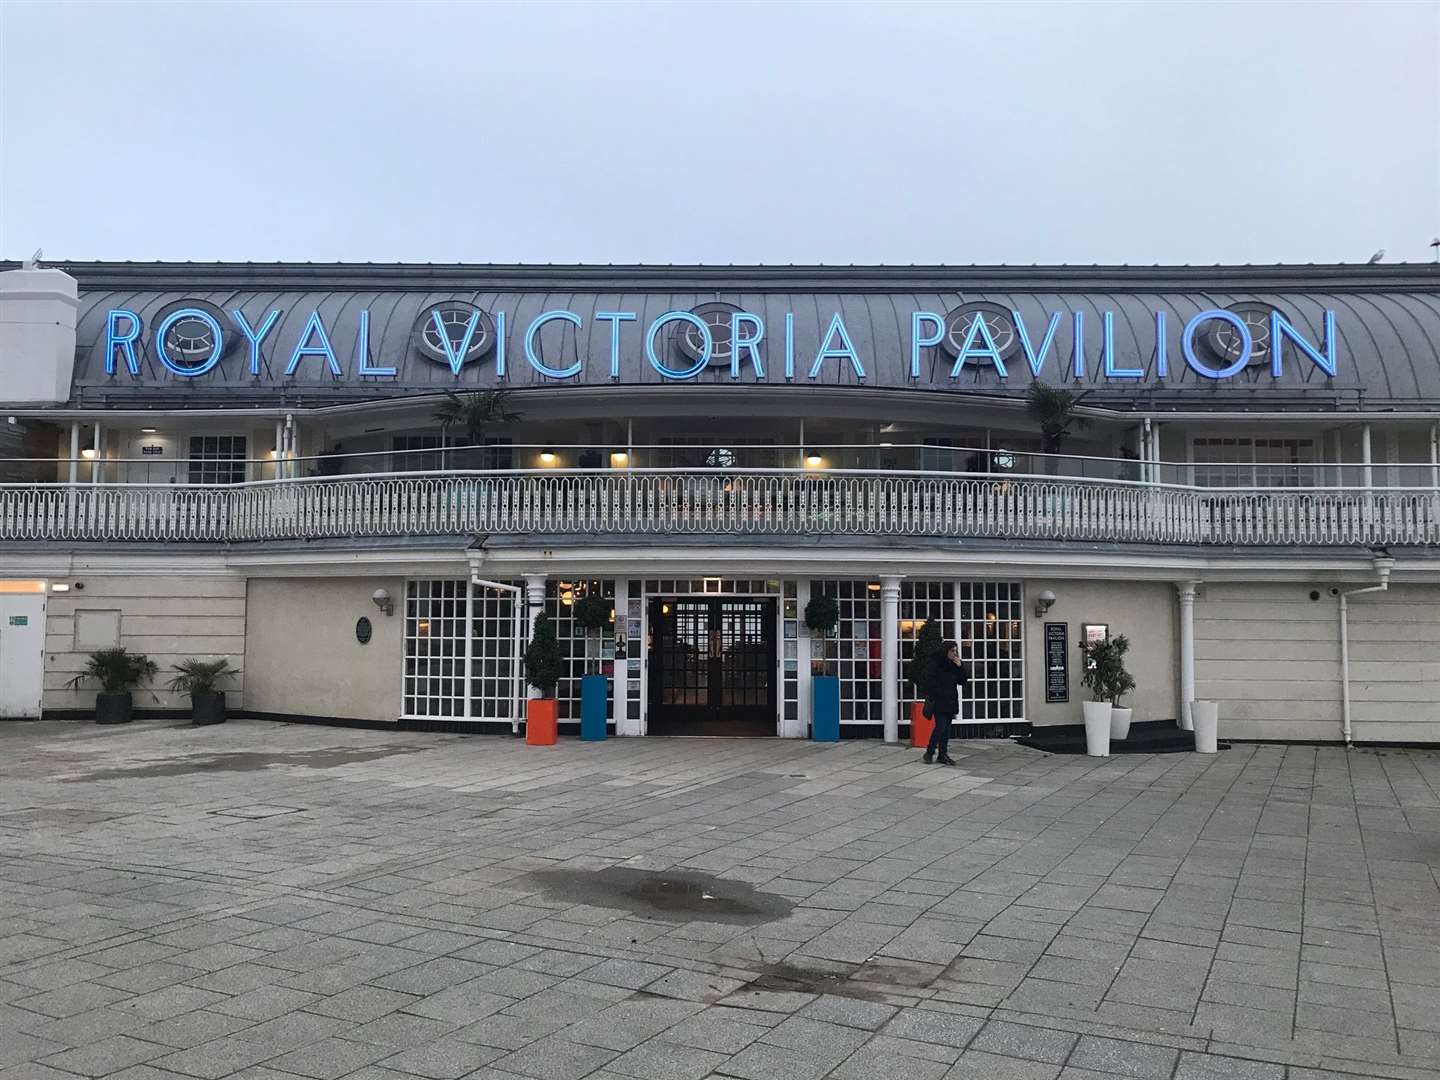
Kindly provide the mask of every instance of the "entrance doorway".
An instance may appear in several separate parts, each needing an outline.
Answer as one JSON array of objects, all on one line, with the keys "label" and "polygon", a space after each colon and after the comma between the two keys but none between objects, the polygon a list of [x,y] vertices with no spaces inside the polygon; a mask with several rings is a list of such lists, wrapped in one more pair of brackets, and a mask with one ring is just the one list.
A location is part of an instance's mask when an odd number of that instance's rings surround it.
[{"label": "entrance doorway", "polygon": [[43,686],[43,652],[46,596],[42,582],[0,582],[0,719],[40,718]]},{"label": "entrance doorway", "polygon": [[649,612],[650,629],[648,733],[658,735],[775,736],[777,723],[776,599],[766,598],[681,597],[652,597]]}]

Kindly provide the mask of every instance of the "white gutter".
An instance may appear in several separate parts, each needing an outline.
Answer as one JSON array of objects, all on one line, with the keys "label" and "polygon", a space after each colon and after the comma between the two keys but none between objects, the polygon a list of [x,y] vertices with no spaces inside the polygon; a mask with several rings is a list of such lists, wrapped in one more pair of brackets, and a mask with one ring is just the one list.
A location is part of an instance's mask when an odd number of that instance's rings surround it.
[{"label": "white gutter", "polygon": [[1353,595],[1387,591],[1390,577],[1395,561],[1381,549],[1374,555],[1374,568],[1380,583],[1371,586],[1339,592],[1339,613],[1342,679],[1342,734],[1347,750],[1352,747],[1352,721],[1349,664],[1348,625],[1348,598]]}]

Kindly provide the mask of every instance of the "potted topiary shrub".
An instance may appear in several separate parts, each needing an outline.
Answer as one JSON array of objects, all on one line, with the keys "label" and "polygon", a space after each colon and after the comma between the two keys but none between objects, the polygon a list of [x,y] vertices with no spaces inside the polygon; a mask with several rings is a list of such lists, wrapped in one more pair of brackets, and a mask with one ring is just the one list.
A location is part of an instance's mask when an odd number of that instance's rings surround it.
[{"label": "potted topiary shrub", "polygon": [[235,671],[226,657],[208,660],[192,658],[173,666],[176,675],[169,680],[168,687],[173,692],[188,693],[191,699],[191,725],[200,726],[223,723],[226,719],[225,692],[219,688],[220,683],[233,677]]},{"label": "potted topiary shrub", "polygon": [[524,656],[525,669],[527,682],[539,692],[541,697],[527,701],[526,742],[531,745],[554,745],[557,740],[557,703],[555,699],[556,688],[564,672],[564,659],[553,622],[548,613],[541,613],[536,622],[532,637]]},{"label": "potted topiary shrub", "polygon": [[573,610],[573,618],[586,633],[586,671],[581,680],[581,740],[598,741],[605,739],[608,716],[608,678],[598,670],[601,634],[612,622],[613,602],[602,597],[597,588],[576,601]]},{"label": "potted topiary shrub", "polygon": [[96,697],[96,724],[117,724],[131,722],[133,702],[132,691],[153,677],[158,669],[154,661],[142,654],[128,652],[123,646],[97,650],[89,655],[86,668],[67,683],[70,687],[78,689],[81,683],[90,680],[98,682],[101,688]]},{"label": "potted topiary shrub", "polygon": [[820,637],[821,656],[817,674],[812,675],[812,738],[816,741],[839,741],[839,676],[830,674],[826,651],[826,644],[830,635],[835,631],[839,620],[839,606],[835,597],[821,593],[811,597],[803,611],[806,628]]},{"label": "potted topiary shrub", "polygon": [[943,642],[939,625],[935,620],[927,620],[921,627],[915,641],[911,658],[906,668],[906,677],[914,689],[916,699],[910,705],[911,746],[916,747],[928,746],[934,723],[933,719],[924,715],[925,707],[925,681],[927,674],[935,659],[940,653]]},{"label": "potted topiary shrub", "polygon": [[1134,678],[1125,666],[1124,659],[1130,644],[1127,637],[1122,635],[1113,639],[1112,644],[1114,650],[1109,683],[1107,688],[1112,705],[1110,731],[1112,740],[1127,740],[1134,709],[1120,706],[1121,697],[1135,689],[1136,683]]},{"label": "potted topiary shrub", "polygon": [[1108,638],[1081,644],[1084,660],[1083,685],[1091,691],[1092,699],[1083,703],[1083,711],[1087,750],[1089,756],[1108,756],[1111,732],[1111,716],[1113,708],[1110,689],[1114,682],[1114,672],[1117,659],[1113,639]]}]

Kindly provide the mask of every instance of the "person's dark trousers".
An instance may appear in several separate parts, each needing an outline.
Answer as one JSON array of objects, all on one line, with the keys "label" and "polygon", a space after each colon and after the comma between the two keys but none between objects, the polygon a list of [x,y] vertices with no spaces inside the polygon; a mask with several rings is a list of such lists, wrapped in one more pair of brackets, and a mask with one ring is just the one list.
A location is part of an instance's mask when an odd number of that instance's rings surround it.
[{"label": "person's dark trousers", "polygon": [[927,755],[936,754],[941,761],[948,757],[948,744],[951,728],[954,718],[954,714],[946,714],[936,713],[934,717],[934,727],[927,748]]}]

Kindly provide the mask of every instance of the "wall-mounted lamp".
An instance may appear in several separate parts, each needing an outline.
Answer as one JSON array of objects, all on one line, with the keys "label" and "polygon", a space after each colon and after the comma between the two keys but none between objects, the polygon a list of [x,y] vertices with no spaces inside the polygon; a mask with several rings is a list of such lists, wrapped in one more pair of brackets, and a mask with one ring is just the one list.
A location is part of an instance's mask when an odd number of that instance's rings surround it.
[{"label": "wall-mounted lamp", "polygon": [[94,459],[96,455],[95,448],[88,447],[81,450],[81,456],[87,460]]},{"label": "wall-mounted lamp", "polygon": [[158,429],[151,427],[145,427],[141,429],[141,434],[156,434]]},{"label": "wall-mounted lamp", "polygon": [[384,615],[389,616],[393,615],[394,604],[387,590],[383,588],[379,588],[374,591],[371,598],[373,603],[379,608]]},{"label": "wall-mounted lamp", "polygon": [[1034,610],[1036,618],[1043,618],[1056,601],[1056,596],[1051,590],[1044,590],[1035,596]]},{"label": "wall-mounted lamp", "polygon": [[542,464],[548,466],[553,465],[556,461],[556,455],[552,449],[545,449],[539,454],[539,459]]},{"label": "wall-mounted lamp", "polygon": [[612,468],[624,468],[628,466],[629,462],[629,456],[627,452],[621,451],[617,451],[610,454],[610,464]]},{"label": "wall-mounted lamp", "polygon": [[67,583],[52,583],[50,586],[50,591],[54,593],[62,593],[70,591],[71,586]]},{"label": "wall-mounted lamp", "polygon": [[813,451],[806,454],[805,461],[806,468],[820,468],[823,463],[823,459],[821,455]]}]

